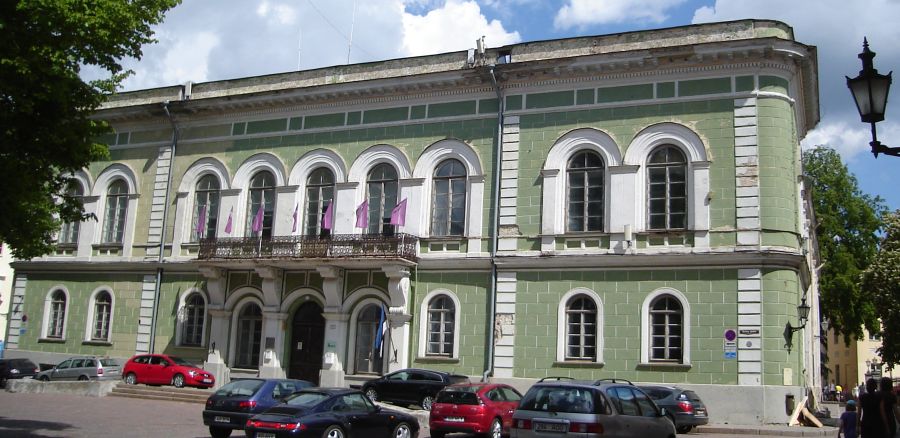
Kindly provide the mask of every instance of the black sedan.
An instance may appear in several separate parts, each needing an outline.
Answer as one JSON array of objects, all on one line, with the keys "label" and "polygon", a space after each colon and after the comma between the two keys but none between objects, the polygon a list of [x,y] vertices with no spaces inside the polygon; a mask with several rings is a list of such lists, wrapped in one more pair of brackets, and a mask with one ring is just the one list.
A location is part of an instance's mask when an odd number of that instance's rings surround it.
[{"label": "black sedan", "polygon": [[228,438],[234,429],[243,429],[248,419],[254,415],[264,412],[269,408],[278,404],[297,391],[314,386],[312,383],[303,380],[281,379],[267,379],[249,378],[247,379],[235,379],[222,387],[209,397],[202,415],[204,424],[209,426],[210,435],[214,438]]},{"label": "black sedan", "polygon": [[417,420],[410,415],[377,406],[361,392],[357,390],[341,388],[309,388],[301,391],[287,398],[284,402],[250,418],[245,425],[245,432],[248,438],[318,437],[329,438],[371,438],[375,437],[414,438],[418,435],[419,426]]},{"label": "black sedan", "polygon": [[385,401],[401,405],[414,404],[429,412],[437,393],[448,385],[460,383],[468,383],[469,379],[465,376],[443,372],[411,368],[397,371],[367,382],[362,387],[362,391],[373,401]]},{"label": "black sedan", "polygon": [[638,385],[641,389],[651,397],[660,408],[665,408],[670,419],[676,427],[677,432],[682,434],[690,432],[694,427],[708,424],[709,420],[707,408],[698,395],[693,391],[672,386],[660,385]]}]

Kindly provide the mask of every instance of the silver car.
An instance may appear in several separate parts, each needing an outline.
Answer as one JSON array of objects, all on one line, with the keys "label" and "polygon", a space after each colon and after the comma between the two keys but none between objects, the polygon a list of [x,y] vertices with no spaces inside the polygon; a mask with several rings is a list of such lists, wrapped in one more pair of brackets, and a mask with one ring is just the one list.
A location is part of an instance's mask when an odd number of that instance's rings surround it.
[{"label": "silver car", "polygon": [[642,391],[629,382],[619,379],[609,379],[587,382],[549,378],[554,380],[542,379],[526,393],[514,414],[510,434],[511,438],[581,438],[594,437],[617,438],[636,437],[659,438],[676,438],[675,427],[666,415],[665,409],[661,409]]},{"label": "silver car", "polygon": [[50,369],[40,372],[34,376],[35,379],[43,381],[76,380],[80,381],[95,380],[117,380],[121,378],[121,365],[114,359],[105,357],[85,356],[68,358]]}]

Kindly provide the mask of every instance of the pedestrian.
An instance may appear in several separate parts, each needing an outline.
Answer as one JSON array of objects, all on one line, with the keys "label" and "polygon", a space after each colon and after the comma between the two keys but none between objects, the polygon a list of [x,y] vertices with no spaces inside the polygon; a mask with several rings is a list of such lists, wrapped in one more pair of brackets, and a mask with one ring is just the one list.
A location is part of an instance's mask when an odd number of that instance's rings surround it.
[{"label": "pedestrian", "polygon": [[859,407],[860,429],[860,435],[864,438],[886,438],[884,423],[881,413],[881,403],[880,393],[878,393],[878,382],[873,378],[866,380],[866,393],[860,399]]},{"label": "pedestrian", "polygon": [[900,421],[900,407],[898,407],[896,395],[893,393],[892,382],[891,378],[882,376],[880,384],[881,412],[883,419],[887,438],[894,438],[896,435],[898,419]]},{"label": "pedestrian", "polygon": [[836,397],[837,395],[836,401],[840,402],[840,401],[844,400],[843,388],[842,386],[838,384],[835,388],[836,388]]},{"label": "pedestrian", "polygon": [[840,415],[838,422],[838,431],[837,438],[849,438],[857,438],[857,425],[858,421],[856,409],[856,401],[851,400],[846,403],[845,412]]}]

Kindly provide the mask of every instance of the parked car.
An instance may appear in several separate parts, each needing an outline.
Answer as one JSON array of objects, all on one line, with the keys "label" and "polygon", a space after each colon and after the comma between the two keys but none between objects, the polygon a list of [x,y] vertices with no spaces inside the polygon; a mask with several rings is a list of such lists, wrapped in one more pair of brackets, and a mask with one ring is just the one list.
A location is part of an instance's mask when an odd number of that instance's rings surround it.
[{"label": "parked car", "polygon": [[521,399],[521,394],[510,386],[503,384],[483,383],[452,384],[439,392],[431,408],[429,422],[431,438],[443,438],[445,434],[457,432],[472,433],[497,438],[509,433],[513,414]]},{"label": "parked car", "polygon": [[186,386],[190,386],[202,388],[209,388],[215,385],[215,379],[213,375],[188,361],[178,357],[161,354],[142,354],[134,356],[127,361],[122,371],[126,383],[134,385],[140,383],[152,385],[172,385],[179,388]]},{"label": "parked car", "polygon": [[457,383],[464,383],[469,381],[468,377],[444,372],[419,369],[403,369],[366,382],[362,387],[362,391],[373,401],[385,401],[401,405],[415,404],[425,410],[430,410],[435,397],[440,390],[449,385]]},{"label": "parked car", "polygon": [[359,390],[340,388],[313,388],[303,390],[291,396],[282,403],[248,419],[245,426],[246,437],[252,438],[314,437],[337,438],[351,437],[366,438],[390,437],[395,438],[415,438],[418,434],[419,425],[415,417],[401,412],[378,407]]},{"label": "parked car", "polygon": [[653,399],[658,406],[666,409],[671,421],[675,424],[678,433],[689,433],[693,427],[709,424],[707,408],[700,398],[694,391],[686,390],[674,386],[658,385],[638,385],[644,392]]},{"label": "parked car", "polygon": [[282,379],[269,379],[250,378],[246,379],[236,379],[221,387],[207,399],[205,408],[202,415],[204,424],[209,426],[210,435],[214,438],[228,438],[234,429],[243,429],[249,418],[279,403],[297,391],[314,386],[311,382],[302,380]]},{"label": "parked car", "polygon": [[660,408],[641,390],[629,382],[619,379],[604,379],[593,382],[543,379],[530,388],[521,401],[513,416],[510,438],[564,438],[568,436],[583,438],[590,437],[618,438],[635,437],[673,438],[677,435],[674,425],[669,419],[665,408]]},{"label": "parked car", "polygon": [[37,373],[34,378],[43,381],[68,380],[77,380],[81,381],[94,380],[112,380],[119,379],[121,367],[118,360],[106,357],[86,356],[68,358],[52,368]]},{"label": "parked car", "polygon": [[39,368],[35,363],[28,359],[24,358],[13,358],[9,359],[0,359],[0,388],[5,388],[7,380],[12,379],[20,379],[28,377],[32,377],[39,372]]}]

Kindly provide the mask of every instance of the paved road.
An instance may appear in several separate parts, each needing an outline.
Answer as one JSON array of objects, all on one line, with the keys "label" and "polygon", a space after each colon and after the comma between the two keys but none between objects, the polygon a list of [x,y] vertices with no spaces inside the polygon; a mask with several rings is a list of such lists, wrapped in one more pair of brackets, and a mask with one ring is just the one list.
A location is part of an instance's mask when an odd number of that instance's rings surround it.
[{"label": "paved road", "polygon": [[[208,432],[201,419],[203,404],[113,397],[93,397],[59,394],[43,394],[11,393],[0,390],[0,436],[7,438],[34,438],[57,437],[87,438],[106,437],[159,438],[208,438]],[[692,433],[679,437],[688,438],[750,438],[746,435],[703,434]],[[425,428],[419,438],[426,438],[429,432]],[[232,437],[241,438],[245,435],[237,431]],[[455,438],[473,438],[465,435],[450,435]],[[766,437],[768,435],[754,435],[754,438]]]}]

